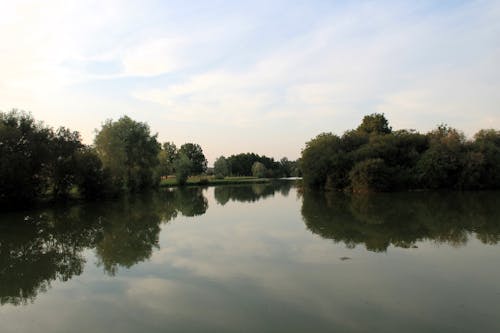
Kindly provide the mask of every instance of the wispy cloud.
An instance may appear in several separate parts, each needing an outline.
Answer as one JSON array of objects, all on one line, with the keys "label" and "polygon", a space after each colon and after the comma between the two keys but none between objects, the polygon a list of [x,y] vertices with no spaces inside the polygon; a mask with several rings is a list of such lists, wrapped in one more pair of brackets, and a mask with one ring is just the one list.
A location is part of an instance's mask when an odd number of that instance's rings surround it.
[{"label": "wispy cloud", "polygon": [[[89,141],[102,120],[128,113],[150,123],[165,139],[177,141],[200,140],[211,159],[222,153],[237,151],[236,144],[247,143],[243,148],[278,156],[297,157],[304,142],[322,131],[342,132],[357,125],[363,115],[372,112],[385,112],[394,127],[407,127],[426,130],[441,122],[446,122],[471,134],[482,127],[500,127],[499,93],[500,87],[500,5],[495,1],[482,0],[465,2],[362,2],[335,4],[317,1],[306,5],[288,2],[240,4],[228,2],[187,4],[183,3],[85,2],[21,2],[0,4],[0,110],[18,107],[32,110],[37,117],[55,125],[63,124],[80,130]],[[240,141],[223,139],[221,134],[242,136]],[[272,141],[279,137],[283,144]]]}]

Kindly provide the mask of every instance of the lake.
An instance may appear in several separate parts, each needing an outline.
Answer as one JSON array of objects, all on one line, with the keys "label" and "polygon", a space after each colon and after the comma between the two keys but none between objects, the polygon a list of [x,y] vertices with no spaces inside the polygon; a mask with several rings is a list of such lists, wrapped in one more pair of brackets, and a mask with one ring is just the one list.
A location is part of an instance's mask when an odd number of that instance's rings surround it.
[{"label": "lake", "polygon": [[417,192],[347,196],[333,193],[303,192],[291,182],[197,188],[173,189],[115,200],[0,215],[0,332],[385,332],[500,332],[500,192]]}]

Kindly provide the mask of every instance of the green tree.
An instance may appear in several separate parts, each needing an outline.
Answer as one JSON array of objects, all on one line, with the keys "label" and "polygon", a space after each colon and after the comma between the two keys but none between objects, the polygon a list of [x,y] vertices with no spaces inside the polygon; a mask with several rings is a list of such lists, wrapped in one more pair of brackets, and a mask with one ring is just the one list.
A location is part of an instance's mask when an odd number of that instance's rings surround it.
[{"label": "green tree", "polygon": [[215,160],[214,165],[214,174],[215,178],[222,179],[228,176],[229,172],[229,166],[227,160],[224,156],[221,156]]},{"label": "green tree", "polygon": [[383,159],[377,158],[375,159],[368,159],[357,163],[350,172],[349,175],[352,191],[357,192],[386,191],[390,188],[390,180],[391,174],[386,165]]},{"label": "green tree", "polygon": [[160,171],[161,175],[165,176],[170,175],[174,173],[174,163],[177,158],[178,152],[176,145],[172,142],[165,142],[163,145],[159,155]]},{"label": "green tree", "polygon": [[16,110],[6,113],[0,112],[0,205],[5,205],[10,207],[15,204],[21,204],[25,205],[33,201],[38,197],[45,193],[48,185],[48,178],[46,166],[51,161],[50,145],[52,130],[41,123],[35,121],[33,117],[28,113]]},{"label": "green tree", "polygon": [[369,134],[388,134],[392,132],[392,129],[389,125],[388,121],[383,114],[374,113],[363,117],[361,125],[357,129],[358,132]]},{"label": "green tree", "polygon": [[160,150],[160,145],[157,140],[157,135],[151,135],[149,127],[146,123],[137,122],[126,116],[125,116],[116,121],[108,120],[103,125],[101,129],[97,134],[95,140],[95,148],[105,168],[109,169],[110,174],[113,182],[116,186],[124,190],[135,191],[153,186],[159,184],[159,176],[157,170],[158,162],[158,154]]},{"label": "green tree", "polygon": [[185,143],[180,147],[179,152],[185,155],[191,162],[191,167],[190,174],[200,174],[205,172],[207,168],[207,161],[203,153],[203,151],[200,145],[192,143]]},{"label": "green tree", "polygon": [[332,166],[332,160],[338,159],[339,164],[344,155],[338,154],[342,151],[341,143],[341,139],[337,136],[330,133],[323,133],[306,143],[306,148],[302,151],[301,164],[304,182],[307,186],[314,187],[324,187],[327,182],[327,178],[331,175],[331,182],[335,183],[336,187],[340,185],[345,177],[341,174],[335,175],[331,173],[336,170]]},{"label": "green tree", "polygon": [[89,147],[85,147],[79,151],[76,157],[77,173],[76,182],[80,194],[87,199],[94,199],[106,196],[111,196],[116,194],[111,183],[111,178],[108,170],[103,168],[102,163],[94,148]]},{"label": "green tree", "polygon": [[252,175],[255,177],[259,178],[263,178],[266,176],[267,170],[263,163],[259,162],[255,162],[252,167]]},{"label": "green tree", "polygon": [[51,159],[48,166],[48,171],[52,187],[52,193],[55,198],[64,198],[68,197],[71,187],[75,185],[78,174],[77,157],[79,151],[84,147],[81,141],[80,134],[75,131],[71,131],[67,128],[61,127],[51,136],[50,148],[51,154]]},{"label": "green tree", "polygon": [[177,159],[174,164],[175,171],[176,173],[176,179],[178,184],[180,185],[184,185],[187,181],[192,169],[192,161],[182,152],[180,152]]},{"label": "green tree", "polygon": [[463,166],[463,162],[465,158],[464,150],[465,136],[457,130],[446,125],[441,125],[427,134],[430,146],[422,155],[417,164],[416,168],[420,181],[420,185],[426,188],[436,189],[441,188],[457,188],[459,185],[459,179]]}]

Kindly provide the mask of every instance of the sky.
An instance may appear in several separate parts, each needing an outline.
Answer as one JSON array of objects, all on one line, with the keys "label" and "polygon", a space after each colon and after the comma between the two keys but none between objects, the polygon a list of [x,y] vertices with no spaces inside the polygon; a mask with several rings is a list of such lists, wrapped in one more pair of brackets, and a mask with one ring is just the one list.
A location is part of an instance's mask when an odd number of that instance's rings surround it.
[{"label": "sky", "polygon": [[105,120],[127,115],[135,120],[148,123],[160,142],[171,141],[178,145],[188,142],[201,144],[210,164],[220,155],[253,152],[277,158],[297,159],[306,142],[322,132],[342,133],[358,126],[364,115],[376,112],[385,114],[394,129],[406,128],[426,132],[444,123],[462,130],[470,137],[481,128],[500,128],[500,1],[279,1],[112,1],[0,1],[0,110],[5,112],[15,108],[31,112],[35,118],[53,127],[65,126],[80,132],[85,143],[92,144],[95,132]]}]

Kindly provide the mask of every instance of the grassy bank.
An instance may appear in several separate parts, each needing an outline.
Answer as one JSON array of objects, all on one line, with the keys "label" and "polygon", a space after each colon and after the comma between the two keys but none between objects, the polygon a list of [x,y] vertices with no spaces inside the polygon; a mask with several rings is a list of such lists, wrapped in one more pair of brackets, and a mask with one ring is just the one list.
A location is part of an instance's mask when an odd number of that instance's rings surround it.
[{"label": "grassy bank", "polygon": [[[192,176],[188,178],[186,185],[201,186],[199,185],[206,186],[214,185],[235,184],[263,183],[271,182],[270,180],[265,178],[247,177],[227,177],[223,179],[217,179],[212,176]],[[162,187],[167,187],[178,186],[175,176],[170,176],[167,178],[161,180],[160,185]]]}]

